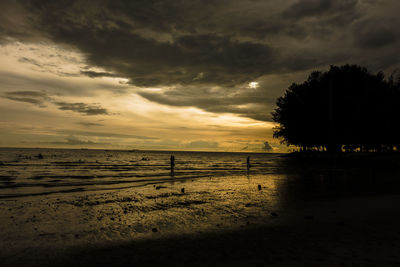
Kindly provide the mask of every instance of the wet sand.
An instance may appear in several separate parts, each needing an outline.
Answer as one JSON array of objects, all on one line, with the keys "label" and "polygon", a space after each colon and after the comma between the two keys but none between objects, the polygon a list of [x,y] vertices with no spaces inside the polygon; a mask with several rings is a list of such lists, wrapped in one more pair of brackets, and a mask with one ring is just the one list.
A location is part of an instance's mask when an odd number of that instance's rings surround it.
[{"label": "wet sand", "polygon": [[[147,266],[151,265],[174,266],[266,266],[392,266],[400,264],[400,196],[395,172],[391,178],[371,179],[362,174],[363,184],[353,174],[351,179],[336,172],[333,180],[328,174],[321,178],[314,167],[310,173],[301,165],[304,172],[300,177],[276,172],[272,174],[206,178],[178,180],[118,190],[105,190],[4,199],[0,199],[0,259],[3,266]],[[369,193],[357,194],[360,187]],[[299,169],[293,168],[294,173],[301,173]],[[374,177],[381,174],[374,172]],[[354,184],[358,185],[355,191]]]},{"label": "wet sand", "polygon": [[275,224],[250,224],[237,229],[209,231],[194,233],[164,235],[160,232],[152,232],[151,236],[130,241],[56,247],[52,246],[31,248],[18,255],[2,256],[3,266],[175,266],[330,266],[396,266],[400,264],[400,223],[400,196],[386,196],[330,201],[290,214],[281,213],[276,216],[269,215],[264,218],[267,222],[269,216],[274,217]]},{"label": "wet sand", "polygon": [[[345,201],[345,203],[329,203],[330,208],[346,205],[347,209],[333,216],[318,212],[314,209],[313,219],[293,218],[288,222],[279,225],[261,226],[254,227],[248,226],[240,230],[192,235],[176,236],[168,238],[158,238],[118,245],[77,250],[73,251],[61,265],[68,266],[77,264],[83,266],[272,266],[398,266],[400,262],[400,243],[399,216],[393,217],[394,208],[399,211],[399,197],[389,197]],[[370,208],[357,209],[362,204],[371,204]],[[391,207],[386,205],[394,201],[398,204]],[[350,213],[358,209],[357,217]]]}]

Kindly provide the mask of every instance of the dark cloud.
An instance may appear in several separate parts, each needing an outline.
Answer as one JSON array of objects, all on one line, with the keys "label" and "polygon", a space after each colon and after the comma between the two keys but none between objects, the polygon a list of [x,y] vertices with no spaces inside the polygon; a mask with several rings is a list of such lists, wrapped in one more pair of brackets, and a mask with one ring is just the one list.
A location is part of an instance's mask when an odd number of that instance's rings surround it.
[{"label": "dark cloud", "polygon": [[58,102],[54,102],[55,106],[56,104],[60,110],[67,110],[87,115],[109,115],[109,112],[104,108],[97,104],[76,103]]},{"label": "dark cloud", "polygon": [[362,33],[356,43],[362,47],[369,48],[377,48],[393,43],[398,40],[399,35],[398,37],[392,30],[385,28],[375,28]]},{"label": "dark cloud", "polygon": [[395,44],[400,38],[400,28],[396,27],[392,27],[391,22],[386,19],[381,19],[377,20],[375,19],[373,20],[362,21],[357,24],[354,30],[354,37],[355,43],[358,47],[362,48],[371,49],[377,49],[382,48],[389,45]]},{"label": "dark cloud", "polygon": [[46,107],[45,102],[49,100],[49,98],[45,92],[31,91],[14,91],[10,92],[5,92],[2,97],[5,98],[15,101],[24,102],[36,105],[40,107]]},{"label": "dark cloud", "polygon": [[88,71],[80,71],[80,73],[91,78],[106,77],[116,77],[116,75],[111,73],[105,72]]},{"label": "dark cloud", "polygon": [[[275,87],[266,83],[256,90],[250,90],[245,86],[250,81],[263,79],[272,74],[284,76],[289,73],[310,71],[331,65],[347,63],[364,64],[373,69],[388,70],[399,67],[398,49],[399,31],[397,26],[400,22],[397,11],[400,7],[397,0],[372,1],[362,0],[303,0],[299,1],[215,0],[206,1],[162,0],[149,1],[145,0],[130,1],[126,0],[79,1],[28,0],[14,6],[10,0],[0,4],[6,10],[15,9],[14,16],[10,14],[0,18],[0,40],[10,37],[29,42],[42,38],[77,49],[85,55],[89,67],[99,67],[106,71],[83,70],[80,74],[92,77],[125,77],[131,84],[141,87],[169,87],[167,91],[159,92],[141,90],[138,94],[151,101],[174,106],[193,106],[212,112],[228,112],[261,120],[270,120],[269,114],[273,107],[276,96],[280,95],[292,81],[287,81],[285,87]],[[81,103],[71,103],[57,102],[60,109],[73,111],[88,115],[109,114],[104,108]],[[32,64],[38,63],[20,58]]]},{"label": "dark cloud", "polygon": [[[108,110],[102,107],[98,104],[74,103],[64,102],[60,101],[56,101],[44,91],[12,91],[10,92],[5,92],[1,97],[15,101],[23,102],[32,104],[44,108],[49,102],[55,105],[61,110],[71,111],[87,115],[112,115]],[[99,126],[102,124],[89,123],[83,122],[79,123],[86,126]]]},{"label": "dark cloud", "polygon": [[[33,92],[33,88],[37,91],[45,90],[50,95],[56,95],[81,96],[94,96],[93,90],[86,90],[83,88],[78,86],[74,83],[65,82],[58,79],[51,79],[53,78],[45,79],[40,76],[31,76],[23,75],[23,73],[19,74],[3,72],[0,72],[0,83],[6,85],[10,85],[14,88],[32,88]],[[122,86],[117,86],[109,84],[94,84],[97,90],[109,90],[116,92],[120,92]]]},{"label": "dark cloud", "polygon": [[21,40],[33,42],[38,41],[42,38],[42,33],[36,31],[29,22],[28,17],[20,1],[10,0],[2,0],[0,4],[0,40],[0,44],[9,42],[11,38],[16,38]]},{"label": "dark cloud", "polygon": [[357,5],[358,0],[299,0],[289,7],[287,9],[283,14],[290,20],[307,18],[308,17],[315,17],[334,16],[344,12],[353,11]]},{"label": "dark cloud", "polygon": [[87,127],[96,126],[104,126],[103,124],[90,122],[80,121],[82,122],[77,122],[76,124],[82,125]]},{"label": "dark cloud", "polygon": [[[268,44],[254,40],[240,40],[227,32],[215,32],[220,26],[215,25],[213,31],[209,25],[204,25],[204,33],[196,32],[199,22],[188,16],[188,10],[197,9],[194,16],[201,19],[209,8],[200,1],[193,4],[179,1],[141,1],[129,3],[123,1],[91,6],[90,12],[80,8],[79,13],[76,7],[90,5],[86,2],[67,5],[57,4],[53,1],[32,1],[29,7],[33,12],[32,19],[38,27],[48,33],[54,41],[75,46],[85,54],[89,63],[95,66],[99,66],[111,72],[130,79],[131,83],[140,86],[157,86],[183,84],[198,84],[231,86],[249,81],[282,66],[276,59],[280,52],[271,48]],[[216,7],[223,8],[224,4],[220,1],[208,3]],[[85,75],[92,75],[98,77],[96,73],[86,72]],[[159,39],[163,34],[169,37],[165,40]],[[146,14],[150,15],[152,11],[151,18],[146,18]]]},{"label": "dark cloud", "polygon": [[[87,32],[73,31],[73,35],[62,32],[58,33],[60,41],[78,45],[81,50],[87,53],[89,62],[94,65],[99,66],[112,71],[123,77],[129,78],[132,84],[145,87],[150,86],[160,86],[182,84],[205,84],[209,85],[218,84],[228,86],[239,84],[260,76],[264,73],[270,72],[274,62],[273,51],[268,45],[250,42],[239,42],[227,36],[222,37],[214,34],[186,35],[174,38],[173,42],[160,42],[131,33],[129,29],[100,30],[95,33],[86,28]],[[80,35],[94,34],[99,37],[92,36],[83,42],[77,41],[84,37]],[[97,76],[97,74],[86,71],[85,75]],[[101,72],[99,76],[105,76]]]}]

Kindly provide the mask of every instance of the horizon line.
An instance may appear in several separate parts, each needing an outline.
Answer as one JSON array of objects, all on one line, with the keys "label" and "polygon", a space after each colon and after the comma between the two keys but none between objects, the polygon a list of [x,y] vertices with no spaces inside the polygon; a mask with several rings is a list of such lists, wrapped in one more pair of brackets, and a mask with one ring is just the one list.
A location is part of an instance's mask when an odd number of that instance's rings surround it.
[{"label": "horizon line", "polygon": [[146,151],[155,152],[195,152],[216,153],[248,153],[267,154],[265,153],[272,154],[286,154],[290,152],[284,152],[262,151],[222,151],[200,150],[173,150],[151,149],[125,149],[103,148],[88,148],[84,147],[78,148],[67,147],[69,148],[63,147],[6,147],[0,146],[0,149],[51,149],[80,150],[95,150],[116,151],[123,151],[132,152],[141,151],[148,152]]}]

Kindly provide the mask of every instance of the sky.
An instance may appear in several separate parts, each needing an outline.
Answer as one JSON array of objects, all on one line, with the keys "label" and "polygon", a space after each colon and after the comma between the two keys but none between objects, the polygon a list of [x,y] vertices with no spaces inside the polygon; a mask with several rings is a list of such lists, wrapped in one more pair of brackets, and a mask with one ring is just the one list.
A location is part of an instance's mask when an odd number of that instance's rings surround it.
[{"label": "sky", "polygon": [[[327,70],[330,65],[359,64],[373,72],[384,71],[386,75],[395,74],[400,65],[400,18],[397,13],[400,9],[400,0],[207,0],[99,0],[95,1],[71,0],[0,0],[0,147],[38,147],[220,151],[265,152],[284,152],[290,149],[272,137],[275,124],[270,117],[277,98],[282,95],[291,83],[304,81],[310,72],[317,70]],[[371,122],[371,127],[375,126],[380,122]]]}]

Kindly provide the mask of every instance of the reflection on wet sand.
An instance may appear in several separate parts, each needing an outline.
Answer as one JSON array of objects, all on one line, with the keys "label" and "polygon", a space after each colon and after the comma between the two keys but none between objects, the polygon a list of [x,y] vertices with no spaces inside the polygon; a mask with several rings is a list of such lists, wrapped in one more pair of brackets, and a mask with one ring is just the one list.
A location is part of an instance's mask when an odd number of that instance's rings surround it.
[{"label": "reflection on wet sand", "polygon": [[[324,227],[330,227],[339,233],[341,225],[362,218],[364,224],[369,225],[369,218],[378,210],[386,210],[387,214],[379,217],[386,224],[382,218],[398,207],[392,198],[393,193],[399,192],[398,169],[394,167],[396,162],[373,160],[369,165],[355,161],[332,161],[306,162],[297,159],[283,158],[276,156],[252,157],[252,168],[247,172],[243,154],[212,163],[205,168],[193,159],[186,169],[196,168],[205,175],[193,177],[184,173],[182,166],[176,165],[175,177],[162,178],[158,177],[134,178],[124,187],[124,178],[110,180],[117,184],[105,188],[103,183],[93,183],[87,187],[82,186],[87,178],[76,178],[81,185],[70,188],[74,191],[58,193],[53,191],[47,195],[45,186],[38,196],[26,191],[28,195],[24,196],[16,189],[16,197],[0,199],[0,212],[1,240],[0,257],[10,259],[11,255],[19,255],[23,260],[36,254],[45,255],[44,251],[59,253],[67,248],[74,250],[87,246],[98,247],[135,242],[149,248],[155,238],[166,240],[184,240],[190,235],[189,241],[199,235],[219,235],[224,241],[223,245],[229,246],[227,231],[243,240],[247,235],[239,231],[247,231],[251,240],[258,240],[263,235],[271,236],[275,240],[279,239],[277,234],[267,229],[275,229],[288,241],[299,242],[298,238],[308,238],[297,227],[309,221],[322,232]],[[241,170],[231,173],[232,170],[224,171],[224,175],[215,174],[214,169],[225,169],[224,163],[238,166],[238,162],[242,162]],[[202,162],[210,158],[220,156],[199,154],[194,156]],[[211,247],[217,247],[217,238],[210,238]],[[16,176],[16,182],[24,183],[26,178]],[[164,160],[168,168],[169,155],[167,153]],[[353,232],[353,227],[361,222],[354,222],[349,225]],[[118,250],[112,249],[113,255],[120,256]],[[60,177],[58,183],[62,184],[66,178]],[[15,189],[3,188],[10,191],[2,194],[9,194]],[[40,189],[41,179],[34,187]],[[259,234],[254,229],[262,227]],[[291,236],[287,236],[287,231],[292,232]],[[186,160],[190,160],[190,154]]]}]

